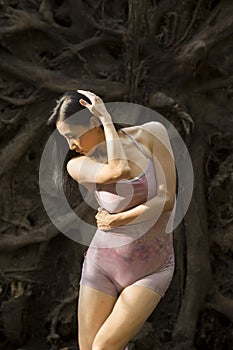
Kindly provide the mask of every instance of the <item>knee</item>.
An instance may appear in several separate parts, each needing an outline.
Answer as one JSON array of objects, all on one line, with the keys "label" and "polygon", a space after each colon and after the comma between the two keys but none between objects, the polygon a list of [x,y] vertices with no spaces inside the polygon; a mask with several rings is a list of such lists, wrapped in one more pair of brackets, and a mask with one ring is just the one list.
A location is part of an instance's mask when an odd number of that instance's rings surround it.
[{"label": "knee", "polygon": [[93,344],[91,350],[107,350],[107,346],[106,346],[103,344]]},{"label": "knee", "polygon": [[91,349],[94,350],[122,350],[122,347],[120,347],[116,345],[110,343],[106,341],[104,342],[95,342],[94,340],[94,342]]},{"label": "knee", "polygon": [[92,344],[88,338],[78,337],[78,346],[80,350],[92,350]]},{"label": "knee", "polygon": [[99,345],[96,345],[92,346],[92,350],[118,350],[118,348],[112,347],[107,346],[103,344]]},{"label": "knee", "polygon": [[93,344],[91,350],[112,350],[112,348],[110,348],[106,345],[108,344]]}]

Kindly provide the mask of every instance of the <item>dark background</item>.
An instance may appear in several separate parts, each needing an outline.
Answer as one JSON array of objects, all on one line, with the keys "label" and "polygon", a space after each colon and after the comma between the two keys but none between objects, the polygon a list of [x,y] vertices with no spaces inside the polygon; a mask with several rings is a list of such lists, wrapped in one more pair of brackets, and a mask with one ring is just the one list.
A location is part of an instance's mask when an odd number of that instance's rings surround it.
[{"label": "dark background", "polygon": [[[22,349],[33,350],[60,349],[77,350],[76,340],[77,334],[76,307],[83,253],[87,248],[72,241],[59,232],[50,222],[41,202],[38,181],[38,173],[41,155],[49,134],[45,123],[59,96],[65,91],[79,88],[93,91],[107,102],[114,101],[134,102],[150,107],[165,116],[179,131],[189,150],[194,170],[194,190],[192,200],[185,218],[174,232],[176,256],[176,271],[170,288],[139,334],[134,340],[136,349],[145,350],[173,349],[180,350],[212,350],[231,349],[233,312],[232,245],[232,179],[233,157],[232,153],[233,61],[233,2],[229,0],[170,1],[136,0],[50,0],[5,0],[0,2],[0,107],[1,111],[0,128],[1,143],[0,164],[1,198],[0,231],[0,350]],[[76,204],[83,217],[93,221],[94,213],[82,200],[81,194],[77,191]]]}]

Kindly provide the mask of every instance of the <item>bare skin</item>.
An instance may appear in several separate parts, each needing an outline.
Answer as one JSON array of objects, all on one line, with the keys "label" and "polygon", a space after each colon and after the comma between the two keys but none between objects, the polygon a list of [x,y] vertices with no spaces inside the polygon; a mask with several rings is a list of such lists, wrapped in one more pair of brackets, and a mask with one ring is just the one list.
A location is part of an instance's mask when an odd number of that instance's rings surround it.
[{"label": "bare skin", "polygon": [[[158,123],[146,123],[139,128],[137,127],[127,128],[128,134],[132,135],[136,141],[145,146],[155,157],[155,161],[154,161],[158,187],[158,195],[144,203],[126,211],[112,214],[100,207],[96,216],[98,229],[107,230],[131,223],[136,223],[147,219],[152,216],[159,218],[162,212],[168,211],[172,211],[175,203],[175,196],[176,178],[173,154],[168,136],[165,128]],[[132,143],[126,147],[128,154],[135,154],[135,149]],[[139,168],[132,166],[132,177],[136,176],[140,173]],[[141,158],[146,158],[137,152],[137,164],[141,163]]]},{"label": "bare skin", "polygon": [[[159,303],[161,297],[156,291],[142,286],[132,285],[125,288],[118,298],[81,284],[78,304],[79,344],[80,350],[123,350],[124,346],[133,338]],[[111,124],[111,119],[106,113],[103,105],[100,100],[96,99],[94,94],[80,90],[85,95],[92,101],[92,105],[87,104],[84,100],[79,101],[99,118],[104,126],[104,130],[97,125],[91,126],[89,130],[77,129],[71,139],[69,135],[72,131],[67,125],[57,123],[58,131],[66,137],[71,149],[81,152],[83,156],[73,159],[67,169],[70,175],[78,182],[99,183],[114,182],[122,178],[131,179],[138,175],[146,168],[146,157],[135,150],[135,146],[126,134],[119,130],[117,134]],[[169,211],[173,207],[175,191],[175,170],[171,147],[166,130],[160,123],[152,122],[138,126],[126,128],[127,132],[143,145],[154,158],[159,191],[157,196],[147,202],[116,216],[104,212],[107,216],[100,211],[96,218],[98,227],[107,230],[111,227],[123,225],[143,215],[151,215],[157,207],[162,210]],[[102,151],[106,150],[106,163],[99,163],[89,157],[90,151],[98,146]],[[121,170],[116,172],[116,168]]]},{"label": "bare skin", "polygon": [[[79,331],[79,344],[80,350],[123,350],[126,344],[135,336],[149,316],[157,306],[162,297],[159,294],[151,289],[141,286],[129,286],[123,290],[118,298],[112,296],[85,285],[81,285],[80,289],[78,313]],[[123,213],[112,214],[105,212],[101,209],[96,216],[98,228],[109,230],[109,218],[113,227],[129,222],[135,217],[133,212],[128,211]],[[131,175],[132,178],[138,175],[145,166],[145,158],[139,153],[137,163],[129,162],[132,171]],[[127,132],[133,136],[138,142],[142,142],[145,137],[146,131],[141,130],[136,127],[127,128]],[[125,134],[122,139],[125,143],[128,155],[134,154],[135,149]],[[141,210],[137,211],[139,206],[134,209],[137,215],[143,211]],[[105,214],[103,219],[100,218],[103,213]],[[124,221],[126,217],[128,221]]]},{"label": "bare skin", "polygon": [[109,295],[88,286],[81,285],[80,289],[78,309],[79,335],[79,344],[80,350],[123,350],[124,346],[136,335],[146,320],[159,303],[161,296],[156,292],[151,289],[141,286],[129,286],[124,289],[118,298]]}]

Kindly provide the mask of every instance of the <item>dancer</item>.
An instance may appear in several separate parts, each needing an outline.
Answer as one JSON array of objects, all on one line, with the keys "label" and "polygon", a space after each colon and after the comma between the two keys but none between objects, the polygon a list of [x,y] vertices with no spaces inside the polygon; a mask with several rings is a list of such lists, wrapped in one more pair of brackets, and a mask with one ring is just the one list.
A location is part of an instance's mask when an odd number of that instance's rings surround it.
[{"label": "dancer", "polygon": [[[47,123],[58,131],[60,136],[67,141],[72,154],[66,158],[64,176],[69,177],[81,184],[94,193],[100,206],[96,216],[97,230],[85,256],[80,283],[78,306],[78,340],[80,350],[121,350],[130,348],[126,345],[133,338],[156,307],[170,285],[174,271],[174,255],[172,231],[166,232],[175,207],[176,174],[173,154],[166,128],[160,122],[150,122],[137,126],[114,125],[102,99],[89,91],[79,90],[75,92],[67,92],[62,96]],[[69,118],[81,109],[81,105],[92,113],[89,117],[77,114],[75,121],[69,122]]]}]

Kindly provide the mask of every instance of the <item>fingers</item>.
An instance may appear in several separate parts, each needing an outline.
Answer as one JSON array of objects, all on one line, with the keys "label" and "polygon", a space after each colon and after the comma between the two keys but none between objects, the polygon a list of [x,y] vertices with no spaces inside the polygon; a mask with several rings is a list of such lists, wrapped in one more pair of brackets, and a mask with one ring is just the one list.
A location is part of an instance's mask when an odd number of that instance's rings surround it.
[{"label": "fingers", "polygon": [[80,104],[86,107],[90,107],[91,105],[86,101],[82,99],[80,99],[79,102]]},{"label": "fingers", "polygon": [[95,217],[96,219],[97,225],[99,229],[103,230],[107,230],[111,228],[111,217],[109,213],[109,212],[104,209],[100,207],[99,209],[98,207],[98,212]]},{"label": "fingers", "polygon": [[77,92],[84,95],[90,99],[91,101],[92,103],[93,101],[93,100],[96,95],[93,93],[89,91],[81,90],[77,90]]},{"label": "fingers", "polygon": [[95,218],[99,220],[104,220],[102,221],[106,220],[106,219],[109,214],[107,211],[100,211],[102,212],[98,212],[95,217]]},{"label": "fingers", "polygon": [[84,95],[89,98],[92,103],[96,100],[99,99],[97,100],[101,100],[100,97],[89,91],[83,90],[77,90],[77,92]]},{"label": "fingers", "polygon": [[100,213],[104,213],[109,214],[109,212],[105,209],[101,207],[99,207],[98,210],[98,215]]},{"label": "fingers", "polygon": [[100,225],[98,225],[98,228],[102,231],[107,231],[111,228],[106,226]]},{"label": "fingers", "polygon": [[80,92],[78,93],[82,94],[86,96],[91,95],[95,95],[95,94],[89,91],[78,89],[77,92]]}]

